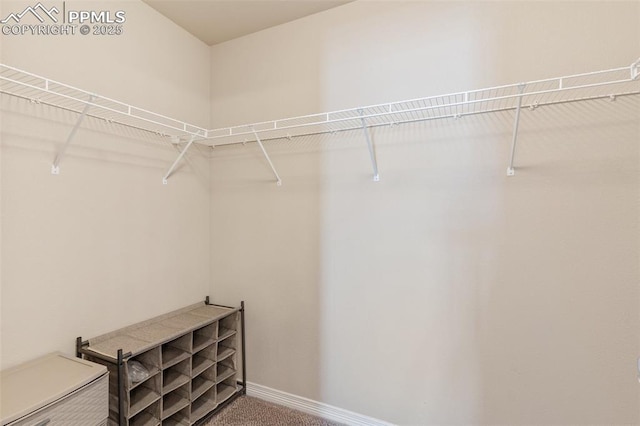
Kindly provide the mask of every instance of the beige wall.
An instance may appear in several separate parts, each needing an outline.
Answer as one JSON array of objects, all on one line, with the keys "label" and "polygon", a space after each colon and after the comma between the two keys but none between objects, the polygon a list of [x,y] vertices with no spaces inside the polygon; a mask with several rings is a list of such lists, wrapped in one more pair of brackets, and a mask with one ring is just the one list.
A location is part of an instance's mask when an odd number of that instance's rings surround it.
[{"label": "beige wall", "polygon": [[[6,367],[54,350],[73,353],[76,336],[90,337],[203,299],[209,289],[209,165],[205,156],[195,151],[164,187],[160,180],[177,155],[175,149],[151,135],[87,118],[60,164],[60,176],[50,174],[51,163],[69,134],[77,115],[10,97],[2,96],[1,198],[2,228],[1,303],[2,367]],[[206,126],[209,120],[209,48],[138,0],[125,2],[67,2],[67,8],[125,10],[127,18],[124,35],[107,37],[77,35],[69,37],[2,36],[2,62],[150,110]],[[19,12],[32,2],[2,2],[2,13]]]},{"label": "beige wall", "polygon": [[[373,130],[382,181],[373,184],[366,147],[361,132],[266,143],[284,183],[279,189],[256,145],[216,148],[211,163],[211,293],[225,304],[247,300],[249,381],[400,424],[640,424],[640,398],[634,363],[639,351],[638,142],[640,135],[637,98],[574,104],[523,112],[515,178],[505,177],[513,115],[509,113]],[[212,48],[212,125],[224,126],[627,65],[640,53],[640,5],[636,2],[424,2],[357,2]]]},{"label": "beige wall", "polygon": [[[75,336],[92,336],[201,299],[208,292],[222,304],[247,300],[249,380],[399,424],[639,424],[640,402],[634,361],[639,351],[638,292],[638,99],[537,109],[523,114],[516,178],[505,178],[512,116],[508,114],[374,130],[382,182],[371,183],[368,156],[360,132],[266,144],[285,184],[278,188],[256,146],[217,148],[210,162],[197,150],[165,187],[159,180],[177,152],[144,134],[87,120],[62,163],[60,177],[50,175],[50,163],[71,129],[76,116],[3,96],[1,131],[1,362],[3,368],[54,349],[72,353]],[[203,126],[222,126],[624,65],[637,58],[640,48],[639,3],[463,2],[357,2],[209,49],[140,2],[108,2],[127,11],[126,34],[118,38],[0,37],[2,62]],[[1,2],[0,12],[20,10],[30,2]],[[105,2],[82,3],[87,9],[104,7]]]}]

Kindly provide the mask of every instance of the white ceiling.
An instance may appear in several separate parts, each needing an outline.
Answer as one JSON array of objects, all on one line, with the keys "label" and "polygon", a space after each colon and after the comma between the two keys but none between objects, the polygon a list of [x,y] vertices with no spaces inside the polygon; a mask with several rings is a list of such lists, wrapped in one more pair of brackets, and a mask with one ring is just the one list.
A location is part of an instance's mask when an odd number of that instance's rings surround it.
[{"label": "white ceiling", "polygon": [[147,4],[207,44],[212,45],[236,38],[291,21],[347,3],[354,0],[142,0]]}]

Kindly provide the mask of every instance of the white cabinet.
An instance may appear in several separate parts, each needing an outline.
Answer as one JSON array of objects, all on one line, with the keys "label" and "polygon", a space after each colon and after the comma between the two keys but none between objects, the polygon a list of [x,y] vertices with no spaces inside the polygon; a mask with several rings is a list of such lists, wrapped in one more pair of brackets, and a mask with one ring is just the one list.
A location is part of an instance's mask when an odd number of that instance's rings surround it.
[{"label": "white cabinet", "polygon": [[21,365],[2,371],[0,378],[0,414],[2,426],[95,426],[107,424],[108,410],[108,369],[101,365],[84,360],[67,356],[61,353],[53,353]]}]

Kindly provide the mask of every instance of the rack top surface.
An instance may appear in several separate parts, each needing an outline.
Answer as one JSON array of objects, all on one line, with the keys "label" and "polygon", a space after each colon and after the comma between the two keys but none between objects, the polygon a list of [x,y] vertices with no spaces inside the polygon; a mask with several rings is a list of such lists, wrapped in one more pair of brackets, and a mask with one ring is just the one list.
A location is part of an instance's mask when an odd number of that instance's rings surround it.
[{"label": "rack top surface", "polygon": [[239,311],[239,308],[232,308],[206,304],[202,302],[117,330],[94,338],[89,339],[89,346],[83,349],[88,352],[93,352],[110,358],[116,362],[118,350],[122,349],[124,354],[130,353],[134,356],[161,344],[165,343],[182,335]]},{"label": "rack top surface", "polygon": [[107,373],[106,367],[84,360],[55,352],[6,370],[2,371],[0,377],[0,424],[4,425],[33,412],[67,395]]}]

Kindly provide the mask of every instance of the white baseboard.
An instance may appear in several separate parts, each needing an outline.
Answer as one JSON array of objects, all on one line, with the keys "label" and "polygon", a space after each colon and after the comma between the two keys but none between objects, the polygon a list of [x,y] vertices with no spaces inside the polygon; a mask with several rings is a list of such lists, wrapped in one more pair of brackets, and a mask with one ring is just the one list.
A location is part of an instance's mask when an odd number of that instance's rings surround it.
[{"label": "white baseboard", "polygon": [[352,426],[393,426],[393,424],[323,403],[299,396],[257,384],[251,382],[247,382],[247,395],[294,409],[330,420]]}]

